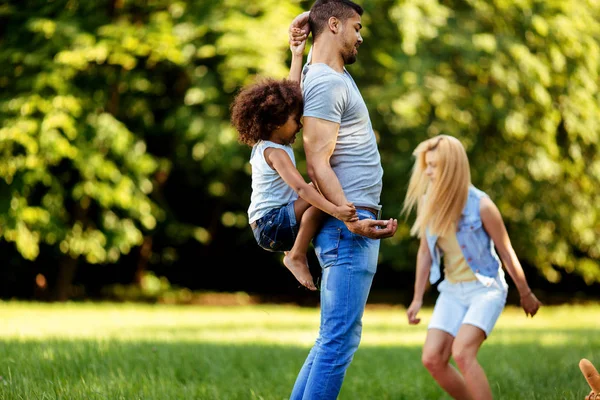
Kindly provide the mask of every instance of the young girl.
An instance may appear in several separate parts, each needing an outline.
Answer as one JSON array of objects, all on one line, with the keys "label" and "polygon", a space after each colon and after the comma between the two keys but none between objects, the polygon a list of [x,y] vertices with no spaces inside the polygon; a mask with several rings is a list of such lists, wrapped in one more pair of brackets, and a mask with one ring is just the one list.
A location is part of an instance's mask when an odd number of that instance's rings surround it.
[{"label": "young girl", "polygon": [[[522,308],[527,316],[534,316],[541,305],[529,287],[522,268],[512,246],[499,210],[490,198],[471,184],[468,157],[460,141],[451,136],[440,135],[420,143],[413,153],[416,158],[402,213],[409,214],[416,205],[418,215],[410,233],[420,238],[413,300],[407,311],[408,323],[417,325],[420,321],[417,315],[421,307],[428,276],[431,284],[437,283],[441,275],[440,266],[442,255],[444,262],[444,278],[438,287],[439,293],[429,325],[422,356],[423,364],[441,387],[455,399],[491,399],[492,395],[486,375],[476,358],[479,348],[491,332],[505,305],[508,288],[502,267],[503,262],[518,289]],[[458,367],[458,371],[448,363],[452,355]]]},{"label": "young girl", "polygon": [[308,265],[306,254],[311,240],[318,230],[322,217],[321,210],[343,221],[353,221],[358,220],[353,204],[337,206],[330,202],[311,184],[307,183],[297,169],[292,145],[298,132],[302,127],[300,120],[303,108],[302,92],[299,84],[306,36],[296,32],[297,41],[291,42],[292,62],[288,79],[280,80],[268,78],[245,88],[237,95],[232,105],[231,121],[239,133],[239,140],[252,147],[250,162],[252,169],[252,189],[251,202],[248,210],[249,222],[256,240],[261,247],[269,251],[285,251],[284,264],[302,285],[311,290],[316,290]]}]

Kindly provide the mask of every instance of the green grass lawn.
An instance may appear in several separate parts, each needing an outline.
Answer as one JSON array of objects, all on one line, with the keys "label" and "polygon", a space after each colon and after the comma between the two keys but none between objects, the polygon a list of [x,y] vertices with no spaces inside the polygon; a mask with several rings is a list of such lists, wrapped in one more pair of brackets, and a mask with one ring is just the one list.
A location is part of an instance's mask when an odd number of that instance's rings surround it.
[{"label": "green grass lawn", "polygon": [[[90,304],[35,304],[6,302],[0,305],[0,399],[112,399],[287,399],[297,373],[317,333],[319,310],[282,306],[255,306],[223,308],[191,306]],[[534,319],[526,319],[522,310],[508,307],[501,316],[496,329],[482,348],[479,359],[485,368],[496,399],[583,399],[589,390],[577,366],[580,358],[588,358],[600,368],[600,306],[543,307]],[[420,364],[420,352],[431,310],[424,310],[422,324],[416,327],[407,325],[403,307],[369,308],[365,311],[363,340],[347,373],[339,399],[448,399]]]}]

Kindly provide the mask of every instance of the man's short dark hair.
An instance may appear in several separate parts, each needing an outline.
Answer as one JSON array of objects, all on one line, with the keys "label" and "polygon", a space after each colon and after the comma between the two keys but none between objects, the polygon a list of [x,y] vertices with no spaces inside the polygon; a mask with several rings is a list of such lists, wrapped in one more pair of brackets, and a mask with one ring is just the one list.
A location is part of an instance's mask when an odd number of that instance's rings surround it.
[{"label": "man's short dark hair", "polygon": [[310,9],[309,20],[310,29],[313,36],[313,40],[317,38],[323,31],[327,25],[330,17],[337,17],[342,23],[356,14],[363,16],[363,8],[357,4],[349,0],[317,0]]}]

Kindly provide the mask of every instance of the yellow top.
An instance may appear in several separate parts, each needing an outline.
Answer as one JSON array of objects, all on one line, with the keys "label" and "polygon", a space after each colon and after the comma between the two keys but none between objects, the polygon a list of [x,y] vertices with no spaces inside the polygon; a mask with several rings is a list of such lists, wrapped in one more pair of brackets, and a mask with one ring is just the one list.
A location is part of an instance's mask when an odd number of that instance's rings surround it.
[{"label": "yellow top", "polygon": [[443,258],[445,279],[451,283],[456,283],[472,281],[477,279],[475,275],[467,263],[460,247],[455,233],[454,233],[444,237],[440,236],[437,240],[437,244],[443,252]]}]

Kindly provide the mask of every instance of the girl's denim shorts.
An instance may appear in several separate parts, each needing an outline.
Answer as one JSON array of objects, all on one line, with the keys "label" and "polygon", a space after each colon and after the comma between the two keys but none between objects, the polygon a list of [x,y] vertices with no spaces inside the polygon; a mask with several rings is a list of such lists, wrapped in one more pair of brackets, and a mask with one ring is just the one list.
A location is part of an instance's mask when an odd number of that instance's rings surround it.
[{"label": "girl's denim shorts", "polygon": [[254,236],[259,246],[268,251],[274,252],[287,251],[291,250],[298,233],[298,224],[296,220],[294,208],[294,200],[286,205],[272,210],[256,221],[256,225],[253,229]]}]

